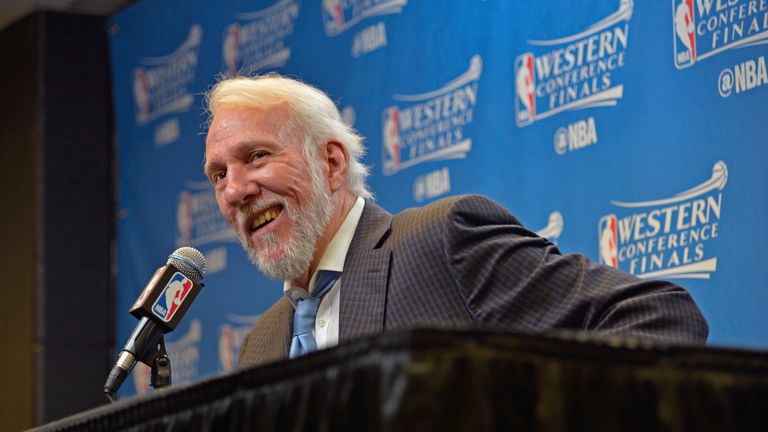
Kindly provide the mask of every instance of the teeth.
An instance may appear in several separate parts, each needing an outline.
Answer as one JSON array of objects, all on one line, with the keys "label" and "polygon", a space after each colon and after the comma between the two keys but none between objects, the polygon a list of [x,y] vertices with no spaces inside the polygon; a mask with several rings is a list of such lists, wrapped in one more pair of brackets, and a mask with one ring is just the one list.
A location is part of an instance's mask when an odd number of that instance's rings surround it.
[{"label": "teeth", "polygon": [[252,225],[252,229],[256,229],[266,223],[275,219],[279,215],[279,211],[275,210],[268,210],[259,215],[254,221]]}]

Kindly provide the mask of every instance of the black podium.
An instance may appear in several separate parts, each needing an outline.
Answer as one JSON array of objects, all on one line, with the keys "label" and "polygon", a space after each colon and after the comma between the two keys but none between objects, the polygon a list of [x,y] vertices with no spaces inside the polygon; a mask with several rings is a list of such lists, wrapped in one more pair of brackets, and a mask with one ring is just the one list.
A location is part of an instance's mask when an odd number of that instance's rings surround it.
[{"label": "black podium", "polygon": [[317,352],[300,359],[276,363],[175,388],[151,396],[124,400],[46,425],[37,430],[130,431],[459,431],[730,431],[768,431],[768,353],[743,350],[664,345],[633,339],[594,338],[581,334],[526,335],[472,331],[416,330],[384,335]]}]

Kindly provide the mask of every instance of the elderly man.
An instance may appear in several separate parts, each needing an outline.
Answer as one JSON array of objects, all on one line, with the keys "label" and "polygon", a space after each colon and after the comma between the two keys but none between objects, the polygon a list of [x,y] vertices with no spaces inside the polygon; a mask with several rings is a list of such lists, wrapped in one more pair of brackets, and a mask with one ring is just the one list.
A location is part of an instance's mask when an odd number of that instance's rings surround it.
[{"label": "elderly man", "polygon": [[220,82],[206,96],[212,119],[207,137],[205,173],[214,186],[220,211],[233,227],[253,262],[269,277],[284,280],[285,295],[265,313],[243,342],[240,358],[241,368],[295,356],[360,336],[416,326],[471,327],[532,331],[571,329],[699,343],[706,341],[708,326],[688,293],[672,283],[642,280],[610,267],[596,264],[579,255],[561,255],[555,246],[525,229],[512,214],[494,202],[481,196],[456,196],[392,216],[373,202],[365,184],[367,169],[360,161],[364,152],[361,138],[343,122],[336,106],[321,90],[275,74],[251,78],[240,77]]}]

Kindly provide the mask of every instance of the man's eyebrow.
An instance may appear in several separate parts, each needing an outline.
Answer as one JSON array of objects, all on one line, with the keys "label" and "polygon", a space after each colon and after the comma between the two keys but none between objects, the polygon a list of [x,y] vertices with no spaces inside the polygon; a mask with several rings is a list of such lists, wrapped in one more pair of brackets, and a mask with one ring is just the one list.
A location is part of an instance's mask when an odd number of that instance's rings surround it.
[{"label": "man's eyebrow", "polygon": [[[276,145],[274,141],[267,139],[246,139],[232,146],[231,150],[238,152],[248,152],[258,147],[267,147],[272,148]],[[207,176],[211,170],[219,166],[214,162],[209,161],[204,154],[201,164],[204,172]]]},{"label": "man's eyebrow", "polygon": [[206,177],[209,177],[210,173],[214,168],[215,170],[215,166],[211,163],[204,157],[202,163],[203,172]]}]

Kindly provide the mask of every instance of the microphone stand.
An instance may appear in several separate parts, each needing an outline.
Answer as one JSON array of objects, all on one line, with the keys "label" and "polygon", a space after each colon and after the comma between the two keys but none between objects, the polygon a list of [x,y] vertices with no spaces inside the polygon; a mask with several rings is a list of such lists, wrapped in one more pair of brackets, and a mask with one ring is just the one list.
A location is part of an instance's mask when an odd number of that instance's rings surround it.
[{"label": "microphone stand", "polygon": [[[159,340],[156,345],[156,349],[140,360],[144,363],[150,366],[151,370],[150,386],[157,391],[161,391],[171,386],[172,382],[171,364],[170,359],[167,354],[163,336],[160,336]],[[113,403],[117,402],[116,389],[112,390],[111,388],[105,388],[105,393],[108,400]],[[130,372],[125,372],[126,375]]]},{"label": "microphone stand", "polygon": [[161,337],[158,344],[158,348],[153,355],[154,358],[151,363],[151,376],[150,385],[157,391],[159,391],[167,388],[172,384],[171,369],[171,363],[167,354],[163,337]]}]

